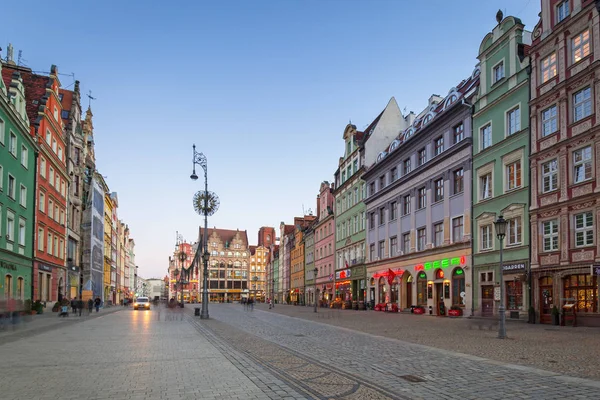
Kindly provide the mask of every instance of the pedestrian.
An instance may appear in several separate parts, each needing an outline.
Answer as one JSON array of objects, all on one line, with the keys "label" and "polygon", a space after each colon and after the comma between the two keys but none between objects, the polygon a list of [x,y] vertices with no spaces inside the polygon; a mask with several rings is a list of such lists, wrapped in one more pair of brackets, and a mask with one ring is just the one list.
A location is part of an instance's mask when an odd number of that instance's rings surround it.
[{"label": "pedestrian", "polygon": [[98,297],[97,297],[94,302],[95,308],[97,313],[98,311],[99,313],[99,309],[101,304],[101,299]]},{"label": "pedestrian", "polygon": [[94,305],[94,301],[90,298],[88,301],[87,306],[88,304],[88,311],[91,315]]},{"label": "pedestrian", "polygon": [[75,297],[71,300],[70,304],[71,303],[72,312],[75,316],[77,313],[77,298]]},{"label": "pedestrian", "polygon": [[250,307],[251,311],[253,311],[254,305],[254,299],[252,298],[249,299],[250,303]]}]

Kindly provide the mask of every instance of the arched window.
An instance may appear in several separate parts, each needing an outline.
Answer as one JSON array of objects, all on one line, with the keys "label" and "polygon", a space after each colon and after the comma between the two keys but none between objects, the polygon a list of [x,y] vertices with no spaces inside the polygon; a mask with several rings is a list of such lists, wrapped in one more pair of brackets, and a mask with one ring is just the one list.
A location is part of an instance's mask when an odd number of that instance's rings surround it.
[{"label": "arched window", "polygon": [[399,298],[399,288],[398,277],[395,277],[390,288],[390,302],[393,303],[397,303]]},{"label": "arched window", "polygon": [[235,257],[240,257],[240,252],[235,252]]},{"label": "arched window", "polygon": [[427,115],[426,115],[423,121],[423,125],[425,125],[430,122],[433,118],[434,117],[430,114],[429,114]]},{"label": "arched window", "polygon": [[370,280],[370,286],[373,287],[375,286],[375,280],[376,279],[372,278]]},{"label": "arched window", "polygon": [[24,300],[24,279],[21,277],[19,277],[17,281],[17,298],[21,300]]},{"label": "arched window", "polygon": [[12,277],[10,274],[6,274],[8,275],[5,275],[4,289],[5,298],[9,299],[12,298],[13,293],[12,282]]},{"label": "arched window", "polygon": [[389,151],[390,152],[391,152],[396,149],[399,145],[400,144],[400,140],[396,139],[397,140],[394,140],[390,146]]},{"label": "arched window", "polygon": [[239,261],[235,261],[233,264],[234,267],[239,268],[241,266],[241,262]]},{"label": "arched window", "polygon": [[465,292],[465,276],[463,268],[455,268],[452,274],[452,305],[464,306],[464,298],[460,296],[461,292]]},{"label": "arched window", "polygon": [[243,267],[247,267],[247,262],[245,261],[243,261],[242,264]]},{"label": "arched window", "polygon": [[379,281],[378,294],[379,294],[378,301],[380,303],[384,303],[386,300],[387,289],[386,286],[385,279],[384,277],[380,277]]},{"label": "arched window", "polygon": [[417,277],[417,305],[422,306],[426,306],[427,304],[427,277],[425,272],[420,272]]}]

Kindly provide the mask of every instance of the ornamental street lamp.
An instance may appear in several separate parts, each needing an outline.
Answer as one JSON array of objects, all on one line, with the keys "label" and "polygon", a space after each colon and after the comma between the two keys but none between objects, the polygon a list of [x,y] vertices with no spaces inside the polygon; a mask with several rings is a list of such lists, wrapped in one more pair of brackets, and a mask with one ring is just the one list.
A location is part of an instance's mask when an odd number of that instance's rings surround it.
[{"label": "ornamental street lamp", "polygon": [[219,200],[216,194],[208,191],[207,174],[207,157],[202,153],[197,153],[195,143],[193,146],[193,172],[190,178],[195,181],[198,177],[195,170],[195,166],[199,165],[203,168],[205,185],[204,192],[200,191],[196,193],[193,200],[195,211],[199,214],[204,216],[204,232],[203,245],[204,251],[202,256],[203,264],[203,278],[202,303],[200,319],[209,319],[208,304],[208,263],[210,255],[208,251],[208,242],[207,217],[214,214],[217,210],[219,206]]},{"label": "ornamental street lamp", "polygon": [[505,322],[506,318],[505,313],[505,297],[504,293],[503,270],[503,241],[505,237],[507,221],[506,221],[501,214],[494,223],[496,230],[496,234],[498,239],[500,243],[500,260],[499,269],[500,291],[500,295],[499,318],[500,316],[498,338],[502,339],[506,338],[506,331]]},{"label": "ornamental street lamp", "polygon": [[179,281],[180,281],[181,301],[181,308],[185,307],[184,306],[184,286],[183,286],[185,267],[185,260],[187,259],[187,255],[184,251],[180,251],[179,256],[180,265],[181,269],[181,273]]},{"label": "ornamental street lamp", "polygon": [[317,313],[317,286],[316,279],[318,271],[318,269],[316,266],[313,271],[314,273],[313,279],[314,281],[314,312]]}]

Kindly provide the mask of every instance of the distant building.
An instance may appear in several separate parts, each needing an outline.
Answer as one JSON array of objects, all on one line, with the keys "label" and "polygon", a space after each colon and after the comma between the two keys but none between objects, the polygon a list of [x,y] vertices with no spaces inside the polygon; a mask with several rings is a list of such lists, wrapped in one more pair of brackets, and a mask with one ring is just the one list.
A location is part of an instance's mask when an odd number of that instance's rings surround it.
[{"label": "distant building", "polygon": [[162,299],[164,292],[165,283],[163,279],[155,278],[146,279],[147,296],[152,300],[157,299]]}]

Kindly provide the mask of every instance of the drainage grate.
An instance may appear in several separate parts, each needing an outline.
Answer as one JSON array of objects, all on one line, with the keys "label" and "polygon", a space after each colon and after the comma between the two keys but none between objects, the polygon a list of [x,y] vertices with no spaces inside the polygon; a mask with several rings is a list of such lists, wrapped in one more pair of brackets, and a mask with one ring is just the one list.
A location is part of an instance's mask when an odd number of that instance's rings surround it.
[{"label": "drainage grate", "polygon": [[296,334],[293,336],[298,337],[303,337],[306,335],[300,334]]},{"label": "drainage grate", "polygon": [[414,375],[403,375],[399,377],[409,382],[417,383],[418,382],[425,382],[425,379],[422,378]]}]

